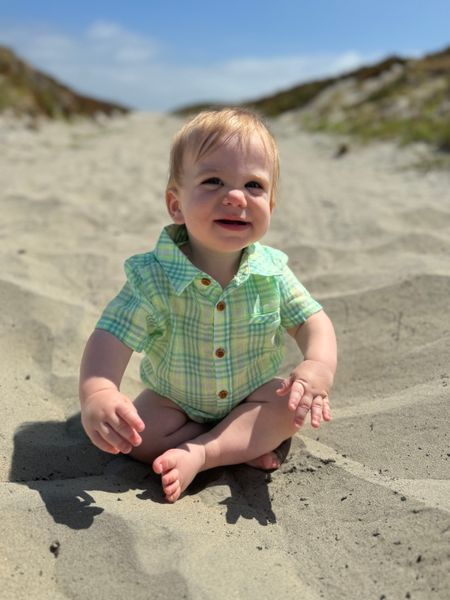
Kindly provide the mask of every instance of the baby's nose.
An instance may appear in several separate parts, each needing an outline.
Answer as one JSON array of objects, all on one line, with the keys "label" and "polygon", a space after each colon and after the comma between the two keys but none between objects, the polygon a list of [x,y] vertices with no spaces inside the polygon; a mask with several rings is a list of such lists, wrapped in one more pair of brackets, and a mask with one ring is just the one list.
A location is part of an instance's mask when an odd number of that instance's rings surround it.
[{"label": "baby's nose", "polygon": [[246,201],[245,195],[242,190],[238,189],[232,189],[227,192],[223,202],[227,205],[240,206],[246,206],[247,202]]}]

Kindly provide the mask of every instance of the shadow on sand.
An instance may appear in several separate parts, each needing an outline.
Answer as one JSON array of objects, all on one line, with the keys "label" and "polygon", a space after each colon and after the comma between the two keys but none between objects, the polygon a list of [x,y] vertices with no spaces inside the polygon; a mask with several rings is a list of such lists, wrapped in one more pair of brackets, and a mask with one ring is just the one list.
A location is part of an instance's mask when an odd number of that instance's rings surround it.
[{"label": "shadow on sand", "polygon": [[[56,523],[64,524],[72,529],[87,529],[93,524],[95,517],[104,511],[89,492],[102,491],[119,495],[132,490],[137,490],[136,498],[165,504],[158,476],[154,474],[149,466],[135,461],[123,455],[113,456],[102,452],[93,446],[84,433],[78,413],[64,422],[51,421],[26,423],[17,429],[14,436],[14,449],[9,476],[10,481],[24,484],[39,493],[49,513]],[[218,503],[227,506],[226,523],[235,524],[240,518],[255,519],[262,525],[277,522],[271,504],[268,484],[272,478],[263,472],[240,465],[232,467],[214,469],[199,474],[185,494],[192,495],[217,484],[230,486],[230,496]]]}]

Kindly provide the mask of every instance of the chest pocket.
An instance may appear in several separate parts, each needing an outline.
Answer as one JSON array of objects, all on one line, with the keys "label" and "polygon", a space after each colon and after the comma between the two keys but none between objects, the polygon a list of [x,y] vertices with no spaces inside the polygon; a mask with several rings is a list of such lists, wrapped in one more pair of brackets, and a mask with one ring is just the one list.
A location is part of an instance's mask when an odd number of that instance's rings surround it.
[{"label": "chest pocket", "polygon": [[252,313],[248,322],[249,332],[256,348],[260,351],[265,350],[271,350],[279,344],[281,333],[280,327],[281,319],[279,310],[261,313]]},{"label": "chest pocket", "polygon": [[249,321],[250,325],[268,324],[270,326],[271,323],[276,323],[277,327],[281,321],[279,310],[266,313],[256,313],[251,315]]}]

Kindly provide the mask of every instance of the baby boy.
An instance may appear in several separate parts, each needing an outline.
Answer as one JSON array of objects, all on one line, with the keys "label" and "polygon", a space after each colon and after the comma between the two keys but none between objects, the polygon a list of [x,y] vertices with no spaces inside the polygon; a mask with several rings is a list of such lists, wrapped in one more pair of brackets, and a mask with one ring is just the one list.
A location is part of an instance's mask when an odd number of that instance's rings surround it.
[{"label": "baby boy", "polygon": [[[276,449],[295,434],[304,423],[309,412],[313,428],[330,419],[329,396],[336,368],[336,339],[331,321],[287,266],[286,254],[258,243],[268,229],[275,204],[279,167],[277,143],[260,117],[249,110],[231,108],[203,112],[192,119],[177,133],[172,146],[166,204],[173,223],[164,229],[153,251],[129,258],[125,264],[127,280],[117,297],[108,304],[87,344],[82,361],[80,377],[81,421],[92,443],[108,453],[124,453],[149,464],[160,477],[166,500],[175,502],[200,471],[219,466],[242,463],[268,470],[281,466]],[[141,377],[146,388],[133,402],[119,390],[122,377],[133,352],[142,352]],[[286,379],[276,377],[282,360],[284,330],[295,339],[303,358]]]}]

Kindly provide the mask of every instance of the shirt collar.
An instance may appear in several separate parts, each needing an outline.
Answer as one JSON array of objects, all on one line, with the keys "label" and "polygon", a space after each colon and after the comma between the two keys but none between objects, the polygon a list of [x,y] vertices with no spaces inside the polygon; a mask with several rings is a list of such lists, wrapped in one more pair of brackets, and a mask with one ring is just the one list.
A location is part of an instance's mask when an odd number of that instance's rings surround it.
[{"label": "shirt collar", "polygon": [[187,258],[179,247],[188,241],[187,231],[184,225],[171,224],[165,227],[161,233],[154,252],[156,258],[166,274],[177,294],[181,294],[184,290],[198,275],[199,271]]},{"label": "shirt collar", "polygon": [[[183,225],[172,224],[165,227],[161,233],[154,252],[156,259],[162,267],[177,294],[181,294],[194,279],[205,274],[192,264],[179,247],[188,241],[187,228]],[[280,274],[282,270],[282,265],[285,261],[275,260],[268,248],[256,242],[244,249],[240,267],[234,279],[236,285],[241,285],[252,275],[271,276]]]},{"label": "shirt collar", "polygon": [[253,275],[270,276],[278,275],[282,273],[284,265],[287,260],[286,255],[280,251],[261,245],[259,241],[247,247],[241,263],[241,269],[246,263],[248,266],[248,272]]}]

